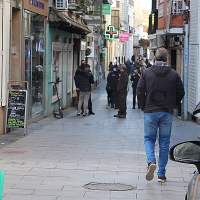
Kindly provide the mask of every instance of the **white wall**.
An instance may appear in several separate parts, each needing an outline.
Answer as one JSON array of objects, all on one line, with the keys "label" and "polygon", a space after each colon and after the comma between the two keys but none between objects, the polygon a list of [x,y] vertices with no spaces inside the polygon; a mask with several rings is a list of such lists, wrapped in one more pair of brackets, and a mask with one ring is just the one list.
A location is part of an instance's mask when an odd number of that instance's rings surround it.
[{"label": "white wall", "polygon": [[4,106],[6,105],[8,80],[9,72],[9,67],[10,61],[9,63],[10,49],[10,6],[10,2],[8,1],[0,1],[0,7],[2,7],[2,9],[0,9],[0,27],[4,27],[2,28],[4,29],[0,28],[0,99],[2,99],[2,102],[0,102],[0,106]]},{"label": "white wall", "polygon": [[200,100],[200,51],[199,47],[200,43],[200,33],[199,35],[200,27],[200,12],[199,14],[200,6],[200,1],[198,0],[191,0],[190,3],[190,30],[189,50],[189,64],[188,83],[188,109],[189,113],[192,113],[195,107]]}]

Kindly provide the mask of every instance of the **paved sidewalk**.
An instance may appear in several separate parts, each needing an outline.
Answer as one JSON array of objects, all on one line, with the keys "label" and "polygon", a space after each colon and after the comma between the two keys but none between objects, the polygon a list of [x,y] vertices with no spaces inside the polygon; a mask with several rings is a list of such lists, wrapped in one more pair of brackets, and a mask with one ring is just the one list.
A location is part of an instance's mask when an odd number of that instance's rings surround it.
[{"label": "paved sidewalk", "polygon": [[[106,106],[107,102],[107,95],[105,91],[105,81],[92,92],[93,110],[97,114],[93,116],[81,117],[76,116],[76,108],[70,108],[64,111],[64,119],[57,119],[53,117],[46,118],[36,123],[29,125],[28,130],[28,135],[23,138],[23,130],[18,129],[6,135],[0,135],[1,140],[0,159],[0,169],[5,171],[5,181],[3,195],[3,200],[98,200],[132,200],[136,199],[143,200],[166,200],[170,199],[183,200],[185,195],[185,190],[195,168],[193,165],[181,164],[169,161],[167,168],[167,182],[163,184],[157,182],[157,175],[152,181],[148,182],[145,180],[146,168],[146,159],[143,142],[143,114],[139,109],[132,110],[132,92],[129,90],[128,100],[127,119],[120,119],[112,116],[118,111]],[[172,144],[189,139],[197,139],[200,131],[200,126],[193,122],[184,122],[174,117],[172,136]],[[91,186],[93,189],[88,189],[83,186],[92,182]],[[120,185],[115,184],[115,188],[112,187],[114,183],[119,183]],[[95,183],[99,183],[94,190]]]}]

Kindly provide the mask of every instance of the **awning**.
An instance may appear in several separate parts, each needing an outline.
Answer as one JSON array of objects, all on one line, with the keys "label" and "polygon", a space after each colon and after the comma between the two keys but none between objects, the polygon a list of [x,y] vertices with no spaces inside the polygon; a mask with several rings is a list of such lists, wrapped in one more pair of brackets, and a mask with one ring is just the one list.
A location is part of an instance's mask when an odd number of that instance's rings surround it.
[{"label": "awning", "polygon": [[66,11],[59,11],[55,8],[54,7],[50,7],[49,10],[49,15],[48,19],[50,26],[51,26],[58,29],[73,33],[76,33],[82,35],[86,35],[92,31],[87,27],[87,26],[83,20],[72,13],[70,13]]}]

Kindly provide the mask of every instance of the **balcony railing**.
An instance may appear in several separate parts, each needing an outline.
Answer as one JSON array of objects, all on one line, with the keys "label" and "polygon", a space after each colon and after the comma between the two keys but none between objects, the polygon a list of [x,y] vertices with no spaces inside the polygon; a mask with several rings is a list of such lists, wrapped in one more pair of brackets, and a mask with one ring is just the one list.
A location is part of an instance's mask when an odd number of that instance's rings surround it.
[{"label": "balcony railing", "polygon": [[68,0],[69,9],[68,7],[68,9],[73,11],[78,12],[82,11],[84,14],[89,15],[101,15],[102,11],[102,4],[103,0]]}]

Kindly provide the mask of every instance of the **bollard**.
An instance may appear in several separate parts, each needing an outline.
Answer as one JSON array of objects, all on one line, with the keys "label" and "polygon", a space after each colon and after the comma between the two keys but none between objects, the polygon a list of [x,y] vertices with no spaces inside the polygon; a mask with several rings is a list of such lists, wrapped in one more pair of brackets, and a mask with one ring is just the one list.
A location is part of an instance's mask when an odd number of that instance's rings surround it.
[{"label": "bollard", "polygon": [[0,171],[0,200],[2,200],[3,193],[4,179],[4,171]]}]

